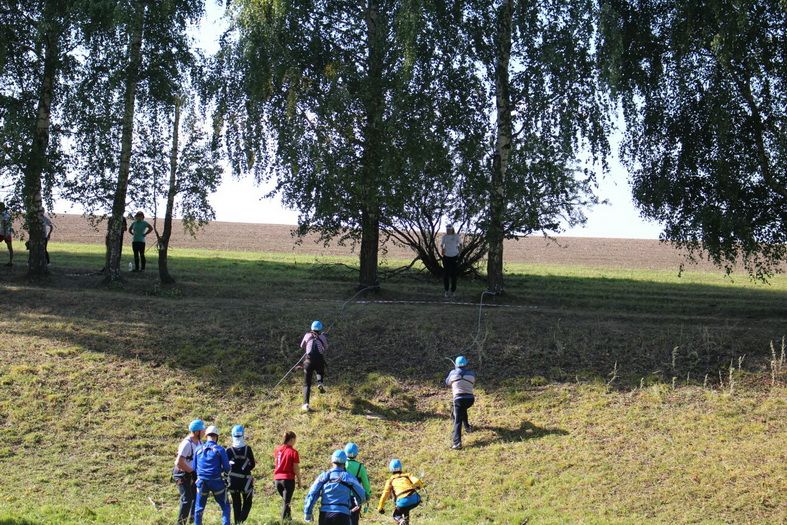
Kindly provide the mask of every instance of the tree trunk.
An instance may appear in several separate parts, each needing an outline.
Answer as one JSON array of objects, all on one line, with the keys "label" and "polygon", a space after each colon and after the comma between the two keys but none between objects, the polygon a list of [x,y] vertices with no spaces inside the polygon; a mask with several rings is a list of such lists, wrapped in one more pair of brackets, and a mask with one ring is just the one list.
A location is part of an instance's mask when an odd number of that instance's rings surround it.
[{"label": "tree trunk", "polygon": [[45,228],[43,222],[44,212],[42,192],[42,175],[47,161],[46,157],[50,134],[50,119],[52,98],[59,65],[59,28],[57,8],[58,2],[49,1],[45,6],[43,18],[47,28],[44,35],[44,65],[43,76],[38,98],[37,115],[32,143],[26,168],[24,172],[23,198],[26,212],[25,220],[29,235],[28,277],[38,277],[47,274],[46,248],[47,242]]},{"label": "tree trunk", "polygon": [[365,96],[365,106],[366,118],[364,136],[363,164],[361,168],[361,237],[359,287],[378,286],[378,256],[380,220],[379,187],[378,181],[380,176],[381,160],[381,134],[383,102],[383,90],[384,30],[382,26],[376,0],[369,0],[367,6],[366,22],[367,30],[368,59],[367,67],[368,79]]},{"label": "tree trunk", "polygon": [[120,163],[117,186],[115,192],[112,211],[108,226],[108,240],[106,258],[106,273],[105,281],[112,282],[121,280],[120,269],[120,261],[123,224],[130,167],[134,126],[134,117],[135,103],[141,59],[141,51],[143,39],[145,8],[143,2],[139,1],[135,3],[135,17],[129,28],[129,59],[126,70],[123,120],[122,125]]},{"label": "tree trunk", "polygon": [[503,242],[505,237],[504,216],[506,206],[505,195],[505,183],[507,166],[512,146],[512,121],[510,95],[509,65],[511,50],[513,0],[504,0],[499,10],[498,16],[495,67],[496,119],[497,130],[492,167],[489,201],[489,226],[487,234],[488,248],[487,273],[487,288],[494,293],[503,293]]},{"label": "tree trunk", "polygon": [[178,152],[179,130],[181,99],[177,97],[175,103],[175,108],[173,130],[172,148],[170,158],[170,174],[164,223],[163,232],[159,241],[159,252],[158,261],[160,281],[165,284],[173,284],[175,281],[168,271],[168,245],[171,237],[172,227],[172,219],[176,189],[176,180],[178,160]]}]

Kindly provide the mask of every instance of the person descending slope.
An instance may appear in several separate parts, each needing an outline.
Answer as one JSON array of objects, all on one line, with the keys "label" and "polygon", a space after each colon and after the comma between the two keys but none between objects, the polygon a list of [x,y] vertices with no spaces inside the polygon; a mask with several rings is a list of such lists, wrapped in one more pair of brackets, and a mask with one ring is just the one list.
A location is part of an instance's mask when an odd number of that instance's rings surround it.
[{"label": "person descending slope", "polygon": [[[371,497],[371,489],[366,468],[363,464],[356,460],[359,450],[357,445],[351,442],[346,444],[344,451],[348,458],[346,465],[346,470],[360,481],[365,491],[367,502]],[[360,507],[351,514],[352,525],[358,525],[360,519],[361,511]],[[363,510],[368,512],[368,508]]]},{"label": "person descending slope", "polygon": [[223,478],[230,470],[229,461],[226,450],[217,443],[219,432],[215,426],[209,426],[206,431],[207,440],[198,450],[193,461],[193,467],[197,477],[196,488],[196,503],[194,521],[194,525],[201,525],[203,513],[207,503],[208,496],[212,494],[222,510],[222,525],[230,525],[230,507],[227,497],[225,482]]},{"label": "person descending slope", "polygon": [[423,482],[419,479],[411,474],[403,473],[402,462],[398,459],[392,459],[389,465],[389,469],[392,474],[390,478],[386,481],[378,506],[378,510],[381,515],[385,513],[385,503],[390,496],[396,505],[392,516],[398,525],[409,525],[409,515],[410,511],[419,505],[421,501],[420,494],[416,491],[424,486]]},{"label": "person descending slope", "polygon": [[193,468],[193,459],[202,442],[205,426],[203,420],[197,419],[191,422],[189,426],[189,434],[181,442],[179,446],[172,475],[180,494],[179,503],[178,525],[186,525],[188,521],[193,521],[194,513],[196,475]]},{"label": "person descending slope", "polygon": [[318,388],[321,393],[325,391],[323,384],[323,378],[325,374],[325,354],[328,344],[326,335],[322,333],[323,325],[319,320],[314,320],[311,325],[311,330],[305,334],[300,346],[305,353],[303,361],[303,366],[305,375],[303,391],[304,403],[302,407],[302,411],[309,412],[309,405],[313,375],[316,374]]},{"label": "person descending slope", "polygon": [[351,525],[351,511],[366,501],[365,490],[356,478],[345,470],[347,456],[343,450],[335,450],[330,458],[334,468],[318,475],[306,496],[304,507],[304,521],[313,522],[312,514],[317,498],[321,499],[319,518],[319,525]]},{"label": "person descending slope", "polygon": [[472,427],[469,423],[468,418],[468,410],[474,403],[475,398],[473,393],[476,380],[475,372],[468,369],[468,360],[463,356],[458,356],[455,362],[455,367],[448,375],[445,381],[446,385],[452,387],[453,398],[452,411],[453,427],[452,444],[451,449],[457,450],[461,449],[461,434],[463,425],[467,432],[472,432]]},{"label": "person descending slope", "polygon": [[251,471],[255,468],[256,464],[252,448],[246,444],[244,427],[236,424],[231,430],[232,446],[226,450],[231,470],[229,474],[229,491],[232,501],[234,523],[237,524],[245,522],[251,510],[254,490],[254,478]]}]

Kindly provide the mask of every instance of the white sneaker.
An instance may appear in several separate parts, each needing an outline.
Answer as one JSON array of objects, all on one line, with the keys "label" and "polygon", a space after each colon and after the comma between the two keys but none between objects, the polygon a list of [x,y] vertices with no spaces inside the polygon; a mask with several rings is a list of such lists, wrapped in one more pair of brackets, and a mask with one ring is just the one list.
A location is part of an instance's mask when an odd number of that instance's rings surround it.
[{"label": "white sneaker", "polygon": [[445,291],[444,294],[444,298],[447,299],[450,297],[450,293],[449,291]]},{"label": "white sneaker", "polygon": [[310,408],[308,403],[304,404],[303,403],[301,410],[303,412],[309,412]]}]

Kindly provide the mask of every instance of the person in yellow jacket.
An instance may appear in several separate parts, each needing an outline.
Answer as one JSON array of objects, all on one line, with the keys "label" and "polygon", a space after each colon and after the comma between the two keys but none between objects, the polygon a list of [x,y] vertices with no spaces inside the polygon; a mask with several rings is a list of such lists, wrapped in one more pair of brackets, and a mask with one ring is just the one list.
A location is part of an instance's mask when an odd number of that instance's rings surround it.
[{"label": "person in yellow jacket", "polygon": [[417,490],[424,486],[423,482],[418,478],[410,474],[402,473],[402,462],[398,459],[392,459],[389,465],[389,469],[392,474],[390,478],[386,481],[378,506],[378,510],[381,515],[385,513],[385,504],[388,498],[392,497],[395,504],[395,508],[393,514],[393,518],[398,525],[409,525],[409,512],[420,504],[421,498]]}]

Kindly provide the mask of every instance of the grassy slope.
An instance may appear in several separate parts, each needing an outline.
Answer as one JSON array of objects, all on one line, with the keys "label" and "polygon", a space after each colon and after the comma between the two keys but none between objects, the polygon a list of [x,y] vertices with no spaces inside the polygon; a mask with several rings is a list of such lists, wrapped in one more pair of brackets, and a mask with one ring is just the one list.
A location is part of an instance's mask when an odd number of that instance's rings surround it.
[{"label": "grassy slope", "polygon": [[[48,287],[31,286],[9,274],[0,276],[4,300],[0,357],[0,523],[172,523],[177,491],[166,479],[184,424],[200,415],[225,430],[236,421],[249,426],[250,441],[261,460],[253,523],[274,523],[278,501],[271,488],[269,452],[285,429],[296,430],[306,478],[313,479],[333,449],[351,439],[359,443],[376,491],[381,488],[386,461],[395,455],[429,484],[429,502],[414,513],[415,523],[781,523],[786,520],[787,394],[784,375],[771,387],[768,342],[787,333],[787,280],[779,278],[770,286],[734,282],[709,274],[688,274],[679,279],[667,272],[512,266],[506,306],[485,308],[479,345],[473,345],[478,309],[470,305],[390,304],[341,305],[353,294],[354,275],[331,259],[269,255],[179,251],[171,266],[179,283],[175,289],[157,289],[154,274],[132,275],[123,291],[107,291],[83,270],[101,267],[100,246],[52,245],[58,269]],[[296,347],[305,326],[315,317],[334,323],[327,395],[314,397],[315,414],[299,415],[299,375],[270,393],[269,389],[299,356]],[[447,370],[445,357],[463,352],[480,365],[480,397],[470,416],[480,431],[465,438],[466,450],[449,454],[448,394],[439,384]],[[440,286],[406,274],[385,283],[377,299],[433,301]],[[461,300],[477,301],[482,285],[462,282]],[[296,495],[295,515],[300,516],[303,491]],[[382,523],[390,519],[370,514],[365,522]],[[219,523],[214,505],[206,522]],[[730,388],[729,361],[735,364]]]}]

